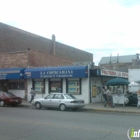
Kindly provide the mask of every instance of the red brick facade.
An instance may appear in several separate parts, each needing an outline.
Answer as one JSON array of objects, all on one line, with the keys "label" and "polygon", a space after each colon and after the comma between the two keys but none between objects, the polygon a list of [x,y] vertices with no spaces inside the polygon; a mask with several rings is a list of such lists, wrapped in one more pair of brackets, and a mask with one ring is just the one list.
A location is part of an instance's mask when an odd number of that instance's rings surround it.
[{"label": "red brick facade", "polygon": [[43,53],[56,56],[56,58],[60,57],[63,58],[62,60],[66,59],[71,60],[75,62],[88,61],[93,62],[93,54],[79,49],[73,47],[59,42],[58,43],[54,35],[53,34],[52,39],[48,39],[44,37],[30,33],[14,27],[4,24],[0,22],[0,53],[5,53],[10,52],[25,51],[29,49],[29,48],[32,50],[36,50]]},{"label": "red brick facade", "polygon": [[27,60],[28,56],[27,50],[26,52],[22,52],[10,53],[0,53],[0,68],[9,68],[22,67],[25,68],[23,67],[27,67],[27,62],[28,64]]},{"label": "red brick facade", "polygon": [[61,66],[68,65],[72,65],[73,62],[70,60],[65,59],[60,57],[55,56],[44,53],[34,50],[30,50],[29,53],[28,58],[29,56],[28,60],[30,68],[31,67],[35,67],[50,66]]},{"label": "red brick facade", "polygon": [[1,53],[0,56],[0,68],[4,68],[21,67],[25,68],[28,67],[36,67],[53,66],[59,66],[68,65],[72,65],[72,61],[70,60],[65,59],[51,55],[34,50],[31,50],[27,51],[11,53]]}]

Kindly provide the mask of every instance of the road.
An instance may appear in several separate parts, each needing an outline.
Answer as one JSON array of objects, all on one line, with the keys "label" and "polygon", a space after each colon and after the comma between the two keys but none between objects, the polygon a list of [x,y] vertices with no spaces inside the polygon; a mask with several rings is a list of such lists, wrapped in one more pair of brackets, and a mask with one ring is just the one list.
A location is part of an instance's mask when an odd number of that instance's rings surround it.
[{"label": "road", "polygon": [[44,109],[38,110],[33,107],[29,108],[17,107],[0,107],[0,140],[119,140],[128,140],[127,135],[127,133],[128,129],[132,127],[136,130],[140,129],[140,122],[139,124],[140,115],[125,114],[109,113],[90,112],[83,110],[75,111],[77,112],[69,111],[50,110]]}]

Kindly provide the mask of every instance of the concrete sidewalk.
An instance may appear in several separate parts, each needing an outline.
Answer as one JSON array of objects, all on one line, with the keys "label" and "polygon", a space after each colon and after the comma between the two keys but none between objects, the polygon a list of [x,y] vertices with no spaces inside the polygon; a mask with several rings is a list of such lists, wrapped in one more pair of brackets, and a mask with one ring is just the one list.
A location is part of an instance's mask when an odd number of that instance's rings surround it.
[{"label": "concrete sidewalk", "polygon": [[[138,108],[135,106],[124,106],[123,108],[123,105],[115,105],[115,108],[111,108],[110,106],[104,107],[104,102],[99,102],[95,103],[87,104],[86,105],[83,109],[87,110],[88,111],[94,111],[107,112],[111,112],[126,113],[133,113],[140,114],[140,108]],[[21,106],[28,107],[26,108],[31,107],[32,107],[32,104],[25,100],[24,99],[21,105]]]}]

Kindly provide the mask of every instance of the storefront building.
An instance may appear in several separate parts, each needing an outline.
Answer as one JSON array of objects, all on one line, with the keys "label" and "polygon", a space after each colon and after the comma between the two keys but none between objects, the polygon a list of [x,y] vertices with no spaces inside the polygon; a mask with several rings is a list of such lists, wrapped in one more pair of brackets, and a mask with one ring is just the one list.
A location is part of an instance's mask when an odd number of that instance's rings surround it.
[{"label": "storefront building", "polygon": [[44,97],[49,94],[54,92],[65,93],[69,93],[74,94],[77,98],[86,100],[85,101],[85,103],[89,103],[90,102],[89,89],[89,76],[88,72],[89,70],[88,66],[65,66],[61,67],[51,67],[33,68],[29,68],[25,69],[25,73],[24,78],[27,79],[28,95],[27,99],[30,100],[31,97],[30,92],[32,86],[35,89],[36,93],[36,98]]},{"label": "storefront building", "polygon": [[[70,93],[76,96],[77,98],[86,100],[85,101],[85,103],[93,103],[105,100],[102,96],[102,86],[104,86],[105,85],[107,81],[111,80],[113,78],[119,77],[123,78],[128,79],[128,73],[124,72],[115,71],[102,69],[90,69],[89,71],[89,66],[63,66],[59,67],[52,67],[30,68],[10,68],[0,69],[0,90],[7,91],[14,93],[15,95],[20,97],[29,101],[31,97],[30,92],[32,86],[35,89],[36,93],[36,98],[39,98],[44,97],[49,94],[54,92],[65,93]],[[138,79],[133,78],[136,80]],[[130,78],[132,78],[131,75]]]},{"label": "storefront building", "polygon": [[94,102],[104,101],[104,99],[102,95],[102,87],[106,85],[107,81],[111,80],[111,79],[119,77],[121,78],[128,79],[128,73],[124,72],[110,70],[104,69],[92,69],[94,70],[90,70],[90,74],[91,88],[91,101],[89,101],[93,103]]},{"label": "storefront building", "polygon": [[26,83],[24,79],[24,72],[25,68],[3,68],[5,69],[0,69],[0,90],[4,91],[8,91],[13,93],[17,96],[20,96],[21,98],[25,98],[25,87]]}]

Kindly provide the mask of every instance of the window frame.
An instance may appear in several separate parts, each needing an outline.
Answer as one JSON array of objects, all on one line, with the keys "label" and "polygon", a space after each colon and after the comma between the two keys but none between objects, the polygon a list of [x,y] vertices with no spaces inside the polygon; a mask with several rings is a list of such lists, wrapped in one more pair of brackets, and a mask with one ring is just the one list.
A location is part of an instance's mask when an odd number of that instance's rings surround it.
[{"label": "window frame", "polygon": [[8,89],[11,90],[25,90],[25,81],[9,81],[8,84]]},{"label": "window frame", "polygon": [[[55,92],[59,93],[63,93],[63,79],[49,79],[48,82],[48,88],[49,86],[48,91],[49,89],[48,93],[50,94],[51,93],[55,93]],[[61,91],[52,91],[51,88],[51,82],[60,82],[61,86],[60,85]]]},{"label": "window frame", "polygon": [[[66,81],[66,92],[70,94],[77,95],[81,95],[82,94],[81,87],[82,89],[81,78],[67,78]],[[68,82],[70,81],[74,81],[72,82],[77,81],[79,82],[79,92],[68,92],[69,90],[68,89],[69,87]]]},{"label": "window frame", "polygon": [[[34,89],[36,93],[41,94],[45,94],[45,79],[33,79],[32,82],[32,86]],[[36,91],[35,88],[35,83],[37,82],[42,82],[43,84],[43,90],[39,91]],[[42,84],[41,83],[41,85],[42,85]],[[41,88],[42,88],[42,87],[41,86]]]}]

